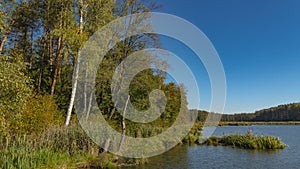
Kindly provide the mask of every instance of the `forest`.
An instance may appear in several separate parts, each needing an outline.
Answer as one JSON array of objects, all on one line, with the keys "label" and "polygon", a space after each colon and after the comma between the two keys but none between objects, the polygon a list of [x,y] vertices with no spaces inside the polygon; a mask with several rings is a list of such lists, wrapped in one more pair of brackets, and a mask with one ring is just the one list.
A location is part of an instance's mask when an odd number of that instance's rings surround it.
[{"label": "forest", "polygon": [[[76,88],[72,87],[73,73],[78,67],[79,57],[78,53],[86,41],[98,30],[116,18],[132,14],[151,11],[161,6],[149,1],[137,0],[26,0],[8,0],[1,1],[0,16],[0,112],[0,158],[5,160],[0,163],[0,168],[57,168],[63,166],[72,167],[96,165],[104,168],[113,166],[117,163],[140,163],[144,160],[132,159],[122,159],[106,153],[106,151],[98,147],[83,131],[79,125],[73,108],[76,95]],[[182,107],[188,113],[186,95],[179,92],[185,90],[183,85],[170,82],[166,83],[166,73],[157,69],[147,69],[136,75],[130,84],[130,100],[138,110],[146,110],[150,107],[149,94],[153,89],[163,90],[167,99],[167,103],[164,113],[157,119],[151,123],[143,124],[134,123],[124,119],[117,110],[115,104],[112,100],[111,85],[115,69],[123,60],[133,52],[148,48],[161,46],[158,35],[148,34],[140,34],[122,40],[115,45],[106,55],[98,69],[95,85],[95,94],[99,109],[104,117],[114,129],[127,135],[135,137],[149,137],[160,133],[172,125]],[[95,107],[89,103],[93,93],[84,93],[86,119]],[[158,60],[153,62],[147,62],[143,64],[157,64],[157,67],[167,67],[162,61]]]},{"label": "forest", "polygon": [[[287,122],[300,121],[300,103],[292,103],[290,104],[280,105],[276,107],[272,107],[267,109],[259,110],[253,113],[248,113],[228,114],[222,114],[221,122]],[[198,111],[198,121],[203,122],[206,118],[208,114],[208,112],[204,111]]]}]

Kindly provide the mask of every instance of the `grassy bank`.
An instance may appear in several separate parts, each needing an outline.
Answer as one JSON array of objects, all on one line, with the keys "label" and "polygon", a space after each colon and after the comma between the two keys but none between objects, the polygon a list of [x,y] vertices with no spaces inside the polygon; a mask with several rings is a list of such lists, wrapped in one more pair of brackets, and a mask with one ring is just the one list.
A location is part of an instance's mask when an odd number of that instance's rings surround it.
[{"label": "grassy bank", "polygon": [[98,168],[115,168],[121,165],[133,165],[146,163],[148,161],[144,159],[129,159],[120,157],[107,153],[102,153],[98,146],[90,139],[78,125],[74,125],[67,128],[58,126],[50,128],[38,136],[28,135],[1,138],[2,143],[0,146],[0,168],[22,168],[26,169],[33,168],[89,168],[93,167]]},{"label": "grassy bank", "polygon": [[249,132],[243,135],[225,135],[221,137],[213,136],[206,140],[203,144],[208,145],[212,145],[216,146],[218,145],[227,146],[231,146],[239,148],[250,149],[282,149],[286,147],[284,143],[283,144],[279,138],[272,136],[256,136]]}]

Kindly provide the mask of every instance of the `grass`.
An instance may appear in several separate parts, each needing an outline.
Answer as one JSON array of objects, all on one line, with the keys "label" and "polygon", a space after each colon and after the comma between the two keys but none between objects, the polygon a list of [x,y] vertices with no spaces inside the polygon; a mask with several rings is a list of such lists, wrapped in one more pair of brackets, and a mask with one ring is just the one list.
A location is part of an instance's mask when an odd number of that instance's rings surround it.
[{"label": "grass", "polygon": [[133,165],[146,163],[146,159],[129,159],[120,157],[107,153],[100,153],[99,146],[92,141],[78,125],[73,125],[66,128],[58,126],[50,128],[38,136],[26,135],[11,137],[0,137],[0,168],[11,169],[18,169],[45,168],[49,169],[64,168],[115,168],[120,165]]},{"label": "grass", "polygon": [[206,140],[203,144],[209,145],[213,145],[218,146],[216,145],[230,146],[239,148],[250,149],[260,149],[264,150],[269,149],[267,150],[276,149],[282,149],[286,147],[287,146],[283,143],[281,141],[278,137],[270,136],[256,136],[249,132],[245,133],[247,134],[241,135],[236,134],[234,135],[225,135],[221,137],[213,136]]},{"label": "grass", "polygon": [[12,147],[8,149],[2,150],[0,153],[1,159],[0,168],[12,169],[15,168],[62,168],[66,165],[70,167],[71,167],[71,161],[68,154],[66,153],[58,152],[54,152],[48,149],[29,149],[22,147],[21,147],[15,146],[17,147]]}]

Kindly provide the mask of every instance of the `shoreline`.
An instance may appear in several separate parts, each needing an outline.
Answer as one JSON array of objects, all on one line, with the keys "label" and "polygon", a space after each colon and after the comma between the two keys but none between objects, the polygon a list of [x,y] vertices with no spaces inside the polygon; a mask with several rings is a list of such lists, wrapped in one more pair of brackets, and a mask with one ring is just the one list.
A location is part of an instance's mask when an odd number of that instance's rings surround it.
[{"label": "shoreline", "polygon": [[242,122],[219,122],[218,126],[242,126],[259,125],[300,125],[300,121],[289,121],[283,122],[285,121],[279,122],[281,121],[275,122],[249,122],[246,121]]}]

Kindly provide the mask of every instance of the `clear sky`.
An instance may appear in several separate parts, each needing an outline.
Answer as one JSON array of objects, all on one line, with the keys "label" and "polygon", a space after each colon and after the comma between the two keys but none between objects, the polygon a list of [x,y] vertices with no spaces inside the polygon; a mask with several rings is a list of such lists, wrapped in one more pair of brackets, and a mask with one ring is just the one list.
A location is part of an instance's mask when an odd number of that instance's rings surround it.
[{"label": "clear sky", "polygon": [[[300,0],[157,0],[163,7],[155,11],[176,15],[187,20],[195,25],[206,34],[216,49],[223,64],[227,80],[227,99],[225,107],[225,113],[253,112],[260,109],[287,103],[300,102]],[[209,79],[204,67],[201,62],[192,61],[194,53],[182,43],[162,36],[162,44],[164,48],[174,53],[183,59],[190,67],[196,75],[200,90],[200,95],[201,99],[199,109],[209,110],[210,102],[210,84]],[[189,99],[189,103],[197,101]]]}]

